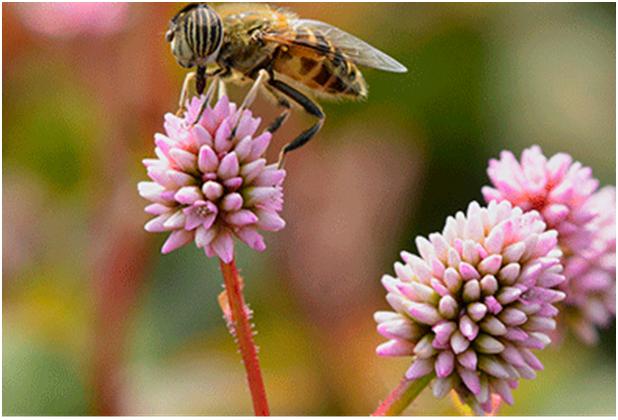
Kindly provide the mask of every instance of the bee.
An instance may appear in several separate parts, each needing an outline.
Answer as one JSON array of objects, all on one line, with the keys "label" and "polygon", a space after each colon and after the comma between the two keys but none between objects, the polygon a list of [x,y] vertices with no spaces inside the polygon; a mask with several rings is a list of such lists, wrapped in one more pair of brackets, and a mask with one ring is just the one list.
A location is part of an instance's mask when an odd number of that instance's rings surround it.
[{"label": "bee", "polygon": [[[405,73],[407,68],[391,57],[345,31],[320,21],[300,18],[292,12],[273,8],[265,4],[227,5],[214,9],[204,3],[192,3],[180,10],[170,22],[166,38],[178,63],[185,68],[196,67],[196,71],[188,74],[183,85],[179,111],[182,112],[191,83],[195,82],[195,90],[199,96],[204,92],[207,79],[211,77],[226,83],[253,83],[240,108],[244,109],[251,105],[260,89],[275,99],[283,112],[267,127],[273,134],[288,118],[294,104],[318,120],[281,149],[279,160],[280,167],[286,154],[306,144],[323,126],[325,115],[321,107],[313,98],[362,100],[367,98],[368,90],[367,84],[358,66],[363,66],[396,73]],[[210,99],[215,85],[214,80],[205,97]]]}]

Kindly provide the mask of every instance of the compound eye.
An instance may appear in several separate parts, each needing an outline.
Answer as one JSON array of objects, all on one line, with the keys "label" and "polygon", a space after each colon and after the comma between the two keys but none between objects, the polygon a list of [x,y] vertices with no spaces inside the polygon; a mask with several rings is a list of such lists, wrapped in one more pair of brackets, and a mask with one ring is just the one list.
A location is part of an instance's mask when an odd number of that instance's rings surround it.
[{"label": "compound eye", "polygon": [[172,41],[174,37],[174,33],[171,29],[167,31],[165,35],[165,39],[168,43]]}]

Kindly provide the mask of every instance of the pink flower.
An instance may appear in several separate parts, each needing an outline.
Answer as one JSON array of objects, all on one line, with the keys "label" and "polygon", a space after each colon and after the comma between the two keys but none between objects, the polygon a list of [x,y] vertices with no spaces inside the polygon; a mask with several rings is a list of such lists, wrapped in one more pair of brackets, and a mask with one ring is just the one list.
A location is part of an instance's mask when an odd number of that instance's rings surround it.
[{"label": "pink flower", "polygon": [[542,349],[551,342],[548,333],[555,329],[558,310],[554,305],[565,297],[557,288],[564,280],[555,230],[546,230],[546,226],[537,211],[525,212],[505,201],[491,202],[485,209],[472,201],[465,215],[462,211],[447,219],[443,232],[429,235],[429,239],[417,236],[416,243],[420,256],[402,252],[403,263],[395,263],[396,278],[386,274],[381,280],[388,293],[386,298],[394,311],[376,312],[377,331],[389,340],[376,348],[380,356],[412,356],[412,363],[406,374],[407,379],[416,379],[434,373],[433,392],[436,397],[442,398],[452,389],[478,413],[491,413],[495,405],[490,394],[496,394],[509,404],[513,403],[511,390],[517,386],[519,378],[533,379],[542,366],[531,350]]},{"label": "pink flower", "polygon": [[502,151],[499,160],[491,159],[487,172],[494,187],[483,187],[482,192],[487,202],[506,200],[526,211],[537,210],[543,217],[549,228],[556,229],[560,236],[561,245],[567,245],[571,248],[585,246],[590,238],[591,232],[588,224],[595,216],[595,212],[585,205],[600,183],[592,176],[592,170],[575,161],[567,154],[559,153],[547,159],[539,146],[533,146],[523,151],[520,163],[510,151]]},{"label": "pink flower", "polygon": [[[209,256],[217,256],[227,263],[232,261],[234,254],[234,236],[259,252],[265,249],[265,243],[258,230],[277,231],[284,227],[285,223],[278,213],[282,210],[283,198],[282,185],[286,171],[277,168],[276,164],[268,165],[263,156],[270,142],[271,134],[267,132],[254,136],[261,121],[246,110],[240,116],[235,107],[223,96],[212,110],[209,106],[197,124],[191,127],[201,103],[201,99],[193,98],[183,119],[169,113],[165,117],[166,135],[155,134],[156,158],[143,160],[152,182],[142,182],[137,185],[141,196],[152,202],[145,210],[156,217],[144,225],[148,232],[171,232],[162,249],[162,253],[168,253],[192,241]],[[239,117],[240,121],[234,138],[230,138],[232,128]]]},{"label": "pink flower", "polygon": [[491,160],[487,171],[494,187],[483,187],[483,194],[486,200],[506,201],[525,210],[538,210],[548,226],[559,231],[558,244],[562,251],[566,281],[560,288],[568,293],[563,306],[566,321],[580,339],[589,344],[595,343],[598,337],[595,327],[606,327],[615,313],[615,188],[611,187],[595,193],[600,183],[592,175],[591,169],[573,161],[569,155],[560,152],[547,160],[538,146],[533,146],[522,153],[521,162],[517,160],[511,152],[503,151],[499,160]]},{"label": "pink flower", "polygon": [[48,36],[69,38],[79,34],[100,35],[105,35],[117,32],[123,28],[127,21],[129,5],[128,3],[65,3],[61,2],[55,3],[42,3],[20,4],[19,9],[22,20],[32,30]]},{"label": "pink flower", "polygon": [[563,288],[567,293],[567,297],[564,303],[567,323],[581,340],[588,344],[595,344],[598,340],[598,334],[595,327],[607,327],[616,313],[616,194],[615,187],[605,187],[591,197],[587,204],[590,209],[596,212],[597,216],[589,223],[589,227],[593,234],[588,245],[581,249],[575,249],[571,254],[566,256],[564,263],[567,280]]}]

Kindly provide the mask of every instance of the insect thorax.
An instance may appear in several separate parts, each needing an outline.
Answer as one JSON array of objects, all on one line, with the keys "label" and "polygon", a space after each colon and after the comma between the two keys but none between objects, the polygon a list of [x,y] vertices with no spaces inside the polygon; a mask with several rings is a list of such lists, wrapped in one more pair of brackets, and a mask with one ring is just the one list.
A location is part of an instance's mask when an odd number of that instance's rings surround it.
[{"label": "insect thorax", "polygon": [[276,46],[270,43],[264,43],[260,41],[256,35],[266,23],[262,22],[234,20],[225,22],[225,34],[222,48],[221,48],[218,59],[219,64],[225,67],[229,67],[236,71],[245,75],[249,75],[252,71],[258,70],[268,63],[273,56]]}]

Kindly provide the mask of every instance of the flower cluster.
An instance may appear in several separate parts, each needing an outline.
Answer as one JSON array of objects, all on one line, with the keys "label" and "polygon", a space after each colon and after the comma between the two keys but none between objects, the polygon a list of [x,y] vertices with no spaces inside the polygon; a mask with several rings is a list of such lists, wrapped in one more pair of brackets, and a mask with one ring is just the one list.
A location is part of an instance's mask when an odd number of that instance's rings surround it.
[{"label": "flower cluster", "polygon": [[568,293],[564,303],[565,318],[569,325],[581,340],[588,344],[595,344],[598,339],[598,333],[595,327],[607,327],[616,313],[616,194],[615,187],[605,187],[593,195],[588,202],[588,207],[599,215],[589,223],[589,227],[594,233],[589,244],[581,250],[576,250],[564,259],[565,274],[567,281],[564,285],[564,291]]},{"label": "flower cluster", "polygon": [[483,193],[487,201],[506,200],[524,210],[538,210],[549,228],[554,228],[559,232],[558,243],[563,252],[566,282],[561,287],[568,294],[563,306],[566,319],[573,330],[584,342],[591,344],[597,340],[596,327],[606,327],[615,313],[615,188],[610,188],[596,193],[599,183],[592,175],[591,169],[572,159],[569,155],[562,153],[546,158],[537,145],[523,151],[520,162],[510,151],[501,152],[500,160],[490,160],[488,174],[494,187],[483,187]]},{"label": "flower cluster", "polygon": [[[192,241],[209,256],[217,256],[228,264],[234,257],[234,236],[256,250],[261,251],[265,249],[265,243],[258,230],[275,231],[282,229],[286,224],[278,214],[282,209],[283,202],[282,183],[286,173],[275,164],[268,165],[263,156],[271,140],[271,134],[267,132],[254,136],[261,120],[253,117],[250,111],[239,112],[234,104],[223,96],[213,108],[207,107],[200,120],[193,125],[203,99],[194,98],[190,101],[184,119],[168,113],[165,117],[165,134],[156,134],[155,139],[157,159],[144,159],[148,175],[152,182],[139,182],[138,189],[141,196],[152,202],[145,211],[155,216],[144,226],[148,232],[171,232],[162,249],[162,253],[168,253]],[[237,129],[233,137],[231,132],[237,122]]]},{"label": "flower cluster", "polygon": [[377,331],[389,340],[378,347],[377,354],[384,356],[413,356],[413,363],[405,375],[409,380],[435,374],[433,389],[435,397],[443,397],[452,389],[478,413],[492,411],[492,394],[496,394],[509,404],[513,402],[511,389],[517,386],[519,378],[533,379],[542,366],[531,350],[545,348],[550,342],[549,334],[556,326],[555,318],[558,312],[554,304],[562,300],[566,294],[556,289],[564,280],[560,259],[562,254],[557,245],[557,231],[548,229],[537,211],[526,212],[505,201],[489,203],[488,207],[481,207],[475,202],[470,204],[466,214],[460,212],[448,218],[443,232],[429,235],[429,240],[419,236],[416,241],[420,256],[402,252],[403,263],[395,263],[396,277],[385,275],[381,280],[387,291],[387,300],[394,311],[376,312]]},{"label": "flower cluster", "polygon": [[597,213],[586,204],[599,185],[599,181],[592,177],[592,170],[573,160],[569,155],[560,152],[547,160],[539,146],[532,146],[522,152],[520,163],[510,151],[502,151],[499,160],[491,159],[487,173],[494,187],[483,187],[482,192],[487,202],[506,200],[525,211],[536,210],[542,215],[549,228],[555,229],[559,232],[561,245],[574,249],[585,246],[593,233],[588,225]]}]

